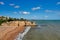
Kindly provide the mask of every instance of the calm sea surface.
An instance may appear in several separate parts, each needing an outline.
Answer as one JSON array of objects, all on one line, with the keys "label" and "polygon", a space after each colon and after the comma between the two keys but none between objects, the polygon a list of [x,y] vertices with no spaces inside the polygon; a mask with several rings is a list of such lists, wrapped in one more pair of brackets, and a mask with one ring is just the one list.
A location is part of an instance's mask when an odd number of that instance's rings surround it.
[{"label": "calm sea surface", "polygon": [[38,26],[34,28],[33,28],[27,33],[23,39],[24,40],[60,40],[60,20],[47,20],[43,21],[45,20],[41,21],[43,20],[34,21],[36,22],[37,25],[38,23]]}]

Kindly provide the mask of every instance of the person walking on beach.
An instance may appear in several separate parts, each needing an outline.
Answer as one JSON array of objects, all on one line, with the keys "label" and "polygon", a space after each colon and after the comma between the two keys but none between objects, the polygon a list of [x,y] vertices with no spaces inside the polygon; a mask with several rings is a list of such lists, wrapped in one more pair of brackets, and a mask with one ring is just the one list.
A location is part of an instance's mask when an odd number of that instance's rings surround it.
[{"label": "person walking on beach", "polygon": [[18,28],[19,26],[19,21],[18,23]]}]

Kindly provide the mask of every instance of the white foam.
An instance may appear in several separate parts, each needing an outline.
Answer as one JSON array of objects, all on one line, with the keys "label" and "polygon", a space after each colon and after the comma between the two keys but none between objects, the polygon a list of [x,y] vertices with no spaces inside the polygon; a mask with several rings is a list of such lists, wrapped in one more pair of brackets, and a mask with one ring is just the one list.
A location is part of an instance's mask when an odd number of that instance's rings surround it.
[{"label": "white foam", "polygon": [[31,26],[30,26],[26,27],[26,28],[23,33],[19,33],[19,35],[17,35],[16,39],[13,40],[22,40],[23,38],[31,28]]}]

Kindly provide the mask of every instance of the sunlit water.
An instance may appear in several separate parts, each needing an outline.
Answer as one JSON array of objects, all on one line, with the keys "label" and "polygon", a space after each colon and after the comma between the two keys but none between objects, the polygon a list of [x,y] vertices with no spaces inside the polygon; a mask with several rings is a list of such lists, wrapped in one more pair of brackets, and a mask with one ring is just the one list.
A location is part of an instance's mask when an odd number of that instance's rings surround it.
[{"label": "sunlit water", "polygon": [[24,40],[60,40],[60,21],[58,20],[56,21],[35,21],[39,26],[36,27],[31,29],[25,36],[23,39]]}]

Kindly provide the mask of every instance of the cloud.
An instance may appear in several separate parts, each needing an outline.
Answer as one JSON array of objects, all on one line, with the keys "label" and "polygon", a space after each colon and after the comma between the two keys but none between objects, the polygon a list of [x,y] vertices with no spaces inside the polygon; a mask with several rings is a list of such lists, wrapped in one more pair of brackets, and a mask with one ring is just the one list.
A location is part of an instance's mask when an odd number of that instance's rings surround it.
[{"label": "cloud", "polygon": [[0,2],[1,5],[4,5],[4,2]]},{"label": "cloud", "polygon": [[38,17],[36,16],[35,14],[32,18],[34,19]]},{"label": "cloud", "polygon": [[49,16],[44,16],[45,19],[49,18],[47,17]]},{"label": "cloud", "polygon": [[9,4],[10,6],[14,6],[16,4],[11,4],[13,3]]},{"label": "cloud", "polygon": [[24,14],[30,14],[30,12],[29,12],[28,12],[25,11],[20,13]]},{"label": "cloud", "polygon": [[45,12],[54,12],[51,10],[45,10]]},{"label": "cloud", "polygon": [[60,15],[60,11],[55,11],[54,13],[58,15]]},{"label": "cloud", "polygon": [[60,11],[56,10],[45,10],[45,12],[49,13],[53,13],[57,14],[60,13]]},{"label": "cloud", "polygon": [[30,12],[24,11],[15,12],[17,11],[13,12],[15,14],[24,14],[25,15],[30,14]]},{"label": "cloud", "polygon": [[42,8],[39,7],[36,7],[32,8],[32,10],[38,10]]},{"label": "cloud", "polygon": [[17,12],[12,12],[15,14],[17,14]]},{"label": "cloud", "polygon": [[19,15],[20,14],[23,12],[19,11]]},{"label": "cloud", "polygon": [[58,4],[59,6],[60,2],[57,2],[57,6]]},{"label": "cloud", "polygon": [[33,16],[36,18],[38,16]]},{"label": "cloud", "polygon": [[14,6],[14,8],[20,8],[20,6],[16,5],[18,6]]},{"label": "cloud", "polygon": [[46,19],[48,16],[45,16]]},{"label": "cloud", "polygon": [[8,5],[15,7],[13,8],[20,8],[20,6],[18,5],[16,5],[12,3]]}]

